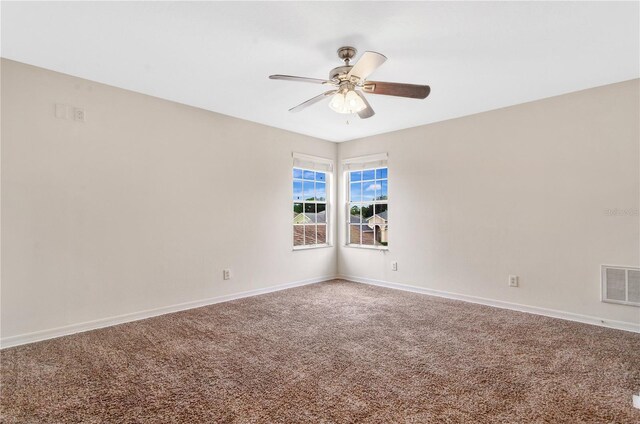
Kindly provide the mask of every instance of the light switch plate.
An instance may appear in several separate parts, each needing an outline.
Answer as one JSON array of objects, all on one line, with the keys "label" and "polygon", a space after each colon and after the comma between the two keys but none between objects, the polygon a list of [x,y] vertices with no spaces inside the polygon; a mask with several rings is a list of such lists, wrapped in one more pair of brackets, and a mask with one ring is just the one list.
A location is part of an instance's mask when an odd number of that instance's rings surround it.
[{"label": "light switch plate", "polygon": [[55,117],[59,119],[67,119],[69,118],[68,114],[69,106],[62,104],[56,103],[55,106]]}]

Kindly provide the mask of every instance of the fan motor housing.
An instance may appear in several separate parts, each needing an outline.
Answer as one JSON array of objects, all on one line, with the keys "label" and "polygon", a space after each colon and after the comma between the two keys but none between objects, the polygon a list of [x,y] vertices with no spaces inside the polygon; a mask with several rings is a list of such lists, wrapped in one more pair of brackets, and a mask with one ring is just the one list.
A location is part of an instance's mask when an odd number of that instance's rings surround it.
[{"label": "fan motor housing", "polygon": [[329,74],[329,79],[333,80],[335,79],[342,80],[346,79],[347,75],[349,72],[353,67],[354,66],[340,66],[331,70]]}]

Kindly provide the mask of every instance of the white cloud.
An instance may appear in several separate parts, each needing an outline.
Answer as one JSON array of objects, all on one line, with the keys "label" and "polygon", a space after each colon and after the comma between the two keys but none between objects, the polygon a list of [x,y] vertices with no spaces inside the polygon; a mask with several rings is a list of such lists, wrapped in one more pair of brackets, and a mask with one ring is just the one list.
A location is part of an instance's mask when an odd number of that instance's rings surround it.
[{"label": "white cloud", "polygon": [[368,191],[379,190],[381,189],[381,185],[379,184],[371,184],[364,190]]}]

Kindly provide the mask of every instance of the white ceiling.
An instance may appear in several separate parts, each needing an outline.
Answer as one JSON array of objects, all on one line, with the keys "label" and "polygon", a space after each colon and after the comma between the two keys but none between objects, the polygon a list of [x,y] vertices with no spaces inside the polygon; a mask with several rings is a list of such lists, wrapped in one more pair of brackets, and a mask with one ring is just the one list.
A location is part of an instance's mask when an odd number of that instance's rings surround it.
[{"label": "white ceiling", "polygon": [[[108,2],[14,3],[2,1],[1,55],[7,58],[260,123],[329,140],[342,141],[440,121],[592,87],[640,77],[639,2],[616,3],[604,2],[482,2],[341,2],[237,2],[199,3]],[[367,95],[377,114],[368,120],[335,113],[321,102],[296,115],[286,110],[323,91],[323,86],[270,80],[267,75],[277,73],[326,78],[330,69],[341,64],[334,51],[342,45],[354,45],[359,51],[372,50],[385,54],[389,59],[370,79],[385,81],[430,84],[432,91],[426,100]]]}]

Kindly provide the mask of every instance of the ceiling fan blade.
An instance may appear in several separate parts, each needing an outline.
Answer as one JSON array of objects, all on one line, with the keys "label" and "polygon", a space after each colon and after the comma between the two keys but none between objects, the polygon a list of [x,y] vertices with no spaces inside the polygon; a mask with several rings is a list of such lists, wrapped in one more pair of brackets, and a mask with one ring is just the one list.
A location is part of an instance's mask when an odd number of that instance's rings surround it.
[{"label": "ceiling fan blade", "polygon": [[358,77],[361,81],[364,80],[388,59],[385,56],[379,53],[370,51],[363,52],[363,54],[353,67],[348,74],[349,79],[353,76]]},{"label": "ceiling fan blade", "polygon": [[319,84],[334,84],[332,81],[320,79],[303,77],[276,74],[274,75],[270,75],[268,79],[284,80],[300,82],[305,82]]},{"label": "ceiling fan blade", "polygon": [[430,93],[430,87],[427,85],[420,85],[386,82],[366,81],[362,88],[363,92],[374,94],[387,95],[410,98],[423,99],[427,97]]},{"label": "ceiling fan blade", "polygon": [[291,112],[298,112],[320,101],[326,97],[330,96],[336,93],[339,90],[331,90],[326,92],[312,98],[288,110]]},{"label": "ceiling fan blade", "polygon": [[375,113],[371,106],[365,97],[362,93],[356,90],[356,94],[361,98],[367,107],[359,112],[358,111],[358,116],[362,119],[366,119],[372,117]]}]

